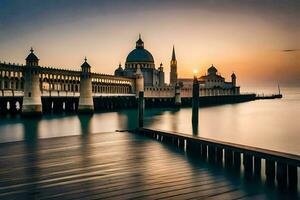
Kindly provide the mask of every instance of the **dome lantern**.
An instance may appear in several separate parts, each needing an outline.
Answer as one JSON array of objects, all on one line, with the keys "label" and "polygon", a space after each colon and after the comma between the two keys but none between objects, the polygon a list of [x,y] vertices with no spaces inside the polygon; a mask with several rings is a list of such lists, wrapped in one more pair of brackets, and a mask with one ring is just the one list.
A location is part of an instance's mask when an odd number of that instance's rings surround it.
[{"label": "dome lantern", "polygon": [[144,46],[144,43],[141,38],[141,34],[139,34],[139,38],[136,43],[136,48],[142,48],[143,50]]}]

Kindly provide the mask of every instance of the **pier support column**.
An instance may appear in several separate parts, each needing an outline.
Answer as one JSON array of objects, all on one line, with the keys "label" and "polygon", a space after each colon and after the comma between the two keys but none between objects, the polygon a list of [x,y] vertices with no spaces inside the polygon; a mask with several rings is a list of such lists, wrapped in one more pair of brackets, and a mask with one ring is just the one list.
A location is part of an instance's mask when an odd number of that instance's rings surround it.
[{"label": "pier support column", "polygon": [[214,163],[216,159],[215,154],[216,156],[216,150],[214,146],[210,145],[208,147],[208,161],[212,163]]},{"label": "pier support column", "polygon": [[207,145],[205,144],[201,144],[201,156],[205,161],[207,157]]},{"label": "pier support column", "polygon": [[271,160],[266,160],[265,173],[266,171],[266,180],[268,184],[274,184],[275,172],[275,162]]},{"label": "pier support column", "polygon": [[83,113],[93,113],[94,109],[94,106],[92,92],[92,85],[91,70],[91,66],[87,63],[87,59],[85,57],[85,61],[81,66],[82,69],[80,79],[80,95],[78,108],[78,112]]},{"label": "pier support column", "polygon": [[225,167],[230,169],[232,167],[233,161],[233,151],[229,149],[225,149]]},{"label": "pier support column", "polygon": [[144,124],[144,106],[145,108],[144,103],[144,92],[142,91],[139,92],[138,105],[138,122],[139,128],[142,128]]},{"label": "pier support column", "polygon": [[245,153],[243,155],[243,159],[244,169],[245,177],[246,179],[250,179],[252,178],[253,170],[253,156]]},{"label": "pier support column", "polygon": [[239,152],[234,152],[234,156],[233,154],[234,158],[233,157],[234,161],[234,167],[236,170],[240,170],[241,162],[241,153]]},{"label": "pier support column", "polygon": [[31,49],[31,52],[26,59],[26,65],[24,68],[24,93],[22,109],[22,115],[41,115],[42,113],[42,104],[41,99],[40,82],[39,75],[40,67],[38,66],[38,62],[39,60],[34,53],[33,49]]},{"label": "pier support column", "polygon": [[279,189],[285,189],[287,186],[287,165],[283,163],[279,162],[277,162],[277,164],[276,177]]},{"label": "pier support column", "polygon": [[261,158],[255,156],[254,159],[254,174],[256,177],[260,177],[261,175]]},{"label": "pier support column", "polygon": [[289,165],[288,168],[288,185],[289,189],[293,190],[297,190],[298,179],[297,166],[295,166]]},{"label": "pier support column", "polygon": [[216,150],[216,162],[220,165],[222,165],[223,159],[223,149],[219,147],[217,147]]},{"label": "pier support column", "polygon": [[179,138],[178,141],[178,145],[179,149],[185,150],[184,149],[184,145],[185,147],[184,141],[186,141],[182,138]]}]

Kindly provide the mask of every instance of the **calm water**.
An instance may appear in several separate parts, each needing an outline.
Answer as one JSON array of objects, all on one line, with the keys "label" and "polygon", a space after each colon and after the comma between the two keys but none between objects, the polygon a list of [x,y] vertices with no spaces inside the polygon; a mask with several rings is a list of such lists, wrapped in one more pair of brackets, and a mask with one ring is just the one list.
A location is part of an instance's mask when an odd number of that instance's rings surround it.
[{"label": "calm water", "polygon": [[[288,89],[283,89],[284,98],[280,100],[263,100],[244,103],[218,106],[203,108],[199,109],[199,123],[198,127],[193,127],[191,123],[191,108],[184,108],[179,110],[171,109],[173,110],[160,109],[146,110],[145,117],[145,126],[151,128],[181,132],[188,134],[194,134],[203,137],[242,144],[265,148],[292,153],[300,155],[300,88],[290,88]],[[33,140],[37,138],[41,138],[58,137],[70,135],[80,135],[90,133],[109,132],[122,129],[134,129],[137,125],[137,115],[136,110],[123,110],[118,112],[97,113],[92,116],[62,115],[49,115],[39,119],[34,119],[4,118],[0,119],[0,142],[4,142],[26,140]]]}]

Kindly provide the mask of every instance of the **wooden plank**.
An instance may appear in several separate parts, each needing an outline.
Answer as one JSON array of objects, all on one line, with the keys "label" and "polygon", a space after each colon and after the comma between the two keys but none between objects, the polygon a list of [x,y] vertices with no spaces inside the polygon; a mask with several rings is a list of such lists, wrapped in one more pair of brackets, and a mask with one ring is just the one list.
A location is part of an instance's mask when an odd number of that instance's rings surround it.
[{"label": "wooden plank", "polygon": [[84,139],[80,136],[75,136],[59,138],[41,139],[32,148],[25,142],[19,142],[0,145],[0,199],[100,199],[161,199],[165,198],[170,199],[216,198],[220,197],[225,199],[247,197],[248,194],[257,195],[263,190],[250,189],[236,177],[229,178],[223,171],[212,167],[204,161],[190,160],[186,159],[186,155],[180,150],[141,136],[124,132],[120,133],[90,134]]}]

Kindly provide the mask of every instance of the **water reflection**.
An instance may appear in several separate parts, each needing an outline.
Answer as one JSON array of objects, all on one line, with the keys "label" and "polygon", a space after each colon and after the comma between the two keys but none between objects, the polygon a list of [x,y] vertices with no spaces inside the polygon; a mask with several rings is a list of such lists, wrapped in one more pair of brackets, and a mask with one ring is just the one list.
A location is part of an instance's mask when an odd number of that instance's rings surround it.
[{"label": "water reflection", "polygon": [[[274,100],[256,101],[238,104],[217,106],[200,108],[198,125],[191,123],[192,111],[190,108],[173,109],[153,109],[145,111],[145,127],[150,128],[163,130],[180,132],[218,140],[265,148],[293,153],[300,154],[299,137],[300,123],[296,123],[300,120],[300,92],[287,95],[281,100]],[[92,116],[64,115],[46,115],[39,119],[2,118],[0,121],[0,143],[4,142],[25,140],[27,142],[33,142],[40,138],[60,137],[70,135],[85,135],[103,132],[112,132],[116,130],[125,130],[137,128],[137,110],[132,109],[130,110],[121,110],[117,112],[110,112],[96,113]]]},{"label": "water reflection", "polygon": [[34,150],[35,146],[36,147],[39,136],[39,124],[41,119],[37,118],[35,119],[24,119],[23,122],[23,132],[24,140],[28,147],[30,149]]},{"label": "water reflection", "polygon": [[82,136],[84,137],[88,136],[91,132],[92,128],[92,116],[94,115],[78,115],[78,117],[80,124],[80,131]]}]

